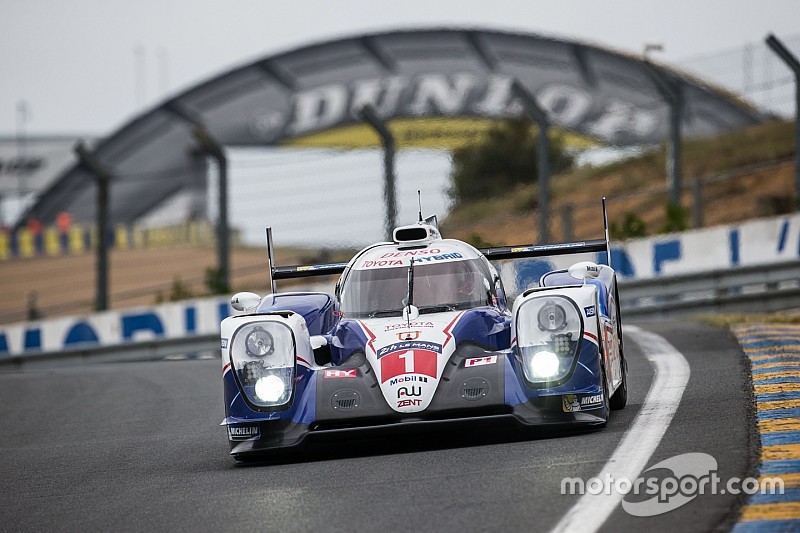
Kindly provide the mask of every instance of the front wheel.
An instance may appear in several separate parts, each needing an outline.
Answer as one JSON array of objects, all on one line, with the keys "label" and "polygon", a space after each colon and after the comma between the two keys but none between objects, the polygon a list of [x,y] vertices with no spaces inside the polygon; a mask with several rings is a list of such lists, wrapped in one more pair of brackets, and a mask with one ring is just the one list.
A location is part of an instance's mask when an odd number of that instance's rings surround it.
[{"label": "front wheel", "polygon": [[623,357],[620,362],[622,374],[622,381],[616,391],[611,398],[609,403],[611,410],[621,410],[626,406],[627,400],[627,364]]}]

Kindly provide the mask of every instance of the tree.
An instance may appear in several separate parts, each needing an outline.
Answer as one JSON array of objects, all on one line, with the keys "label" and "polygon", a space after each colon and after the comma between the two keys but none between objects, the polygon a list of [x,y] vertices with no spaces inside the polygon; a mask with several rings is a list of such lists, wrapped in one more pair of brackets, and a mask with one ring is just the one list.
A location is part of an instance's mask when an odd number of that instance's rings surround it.
[{"label": "tree", "polygon": [[[502,195],[518,184],[527,183],[535,183],[538,177],[537,156],[538,130],[535,134],[530,120],[526,118],[513,118],[504,120],[491,128],[479,144],[462,147],[453,151],[453,169],[451,175],[451,186],[447,193],[457,203],[468,202]],[[549,160],[551,173],[559,173],[570,169],[573,164],[573,157],[564,149],[562,137],[551,135],[550,141]]]}]

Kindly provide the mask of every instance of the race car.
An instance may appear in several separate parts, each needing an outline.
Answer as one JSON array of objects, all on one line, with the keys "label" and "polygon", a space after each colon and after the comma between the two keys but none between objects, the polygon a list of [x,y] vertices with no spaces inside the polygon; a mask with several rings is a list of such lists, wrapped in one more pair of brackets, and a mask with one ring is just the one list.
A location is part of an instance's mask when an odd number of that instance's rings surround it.
[{"label": "race car", "polygon": [[[393,230],[393,241],[367,246],[345,264],[273,267],[271,230],[267,230],[269,270],[273,292],[263,297],[249,292],[234,294],[230,305],[242,313],[225,319],[220,326],[227,433],[232,457],[240,461],[253,460],[280,449],[292,449],[318,437],[373,432],[496,423],[522,427],[551,425],[604,426],[612,410],[624,408],[627,398],[626,370],[615,272],[608,266],[587,260],[543,275],[537,284],[521,292],[509,308],[504,285],[492,261],[579,253],[608,252],[608,231],[605,240],[540,246],[530,245],[479,250],[464,242],[442,238],[434,218]],[[275,292],[276,279],[341,273],[333,294],[314,292]]]}]

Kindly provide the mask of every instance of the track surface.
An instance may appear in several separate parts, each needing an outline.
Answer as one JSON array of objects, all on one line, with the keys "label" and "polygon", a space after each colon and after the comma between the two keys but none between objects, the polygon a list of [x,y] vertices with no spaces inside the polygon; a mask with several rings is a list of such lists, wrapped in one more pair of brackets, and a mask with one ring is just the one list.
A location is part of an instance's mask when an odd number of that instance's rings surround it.
[{"label": "track surface", "polygon": [[[515,527],[538,532],[552,528],[579,497],[559,494],[563,477],[590,478],[597,475],[636,415],[654,377],[652,368],[626,333],[626,353],[629,363],[629,402],[626,410],[615,413],[605,430],[567,435],[457,434],[337,443],[266,464],[241,466],[228,457],[225,431],[218,423],[224,418],[219,360],[142,362],[0,373],[0,513],[3,531],[57,530],[62,531],[208,531],[259,530],[269,531],[438,530],[493,530]],[[681,453],[706,452],[717,458],[721,479],[750,475],[749,384],[739,347],[727,331],[688,322],[641,326],[663,336],[687,358],[692,374],[677,413],[647,466]],[[729,528],[740,498],[729,495],[705,495],[667,514],[646,518],[634,518],[618,507],[601,530],[670,530],[699,531]]]}]

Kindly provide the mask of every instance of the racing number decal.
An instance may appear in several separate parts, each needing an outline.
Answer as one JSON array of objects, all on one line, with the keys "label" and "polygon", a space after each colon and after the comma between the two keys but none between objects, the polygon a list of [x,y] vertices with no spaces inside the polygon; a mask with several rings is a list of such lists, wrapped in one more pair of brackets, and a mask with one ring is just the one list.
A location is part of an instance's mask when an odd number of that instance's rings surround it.
[{"label": "racing number decal", "polygon": [[429,376],[435,378],[437,371],[437,353],[429,350],[418,350],[397,351],[387,354],[380,359],[381,369],[381,380],[384,382],[399,375],[408,374],[420,374]]}]

